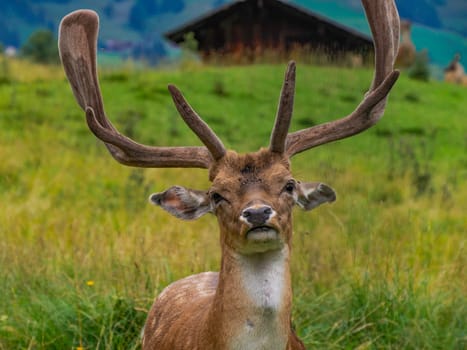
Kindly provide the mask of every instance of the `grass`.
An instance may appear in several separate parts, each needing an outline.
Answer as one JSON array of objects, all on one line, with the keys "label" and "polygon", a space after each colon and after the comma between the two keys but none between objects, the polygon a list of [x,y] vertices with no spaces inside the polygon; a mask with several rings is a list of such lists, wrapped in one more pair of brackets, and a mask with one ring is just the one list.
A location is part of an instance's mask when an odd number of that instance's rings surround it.
[{"label": "grass", "polygon": [[[146,203],[149,194],[177,184],[200,189],[209,187],[206,170],[136,169],[118,165],[86,128],[84,116],[74,101],[67,82],[56,69],[42,76],[43,67],[29,66],[0,84],[0,237],[0,349],[138,349],[140,332],[153,299],[168,283],[190,274],[218,268],[220,256],[215,218],[207,216],[195,222],[181,222]],[[467,108],[467,90],[442,83],[419,83],[402,76],[390,97],[386,115],[376,127],[359,136],[318,148],[293,157],[295,177],[305,181],[322,180],[336,188],[339,201],[307,213],[296,210],[292,264],[295,328],[310,349],[464,349],[467,342],[466,258],[467,156],[465,112]],[[182,70],[145,71],[132,68],[104,71],[101,78],[107,113],[118,128],[141,142],[156,145],[196,145],[200,143],[178,117],[165,86],[170,82],[178,85],[195,108],[229,147],[246,153],[267,144],[285,67],[280,65],[223,68],[201,67]],[[370,70],[304,66],[299,64],[293,130],[346,115],[357,105],[371,78]]]}]

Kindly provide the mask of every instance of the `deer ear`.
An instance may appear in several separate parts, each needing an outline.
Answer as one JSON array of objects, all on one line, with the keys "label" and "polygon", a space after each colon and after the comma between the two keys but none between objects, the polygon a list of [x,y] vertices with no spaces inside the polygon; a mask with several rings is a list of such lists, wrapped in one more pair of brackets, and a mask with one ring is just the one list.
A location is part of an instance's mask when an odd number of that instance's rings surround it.
[{"label": "deer ear", "polygon": [[149,198],[150,202],[161,207],[168,212],[178,218],[186,220],[194,220],[211,211],[211,207],[210,200],[206,192],[188,189],[180,186],[174,186],[164,192],[152,194]]},{"label": "deer ear", "polygon": [[336,200],[336,194],[334,190],[326,184],[313,182],[315,183],[300,183],[298,186],[298,193],[297,204],[302,208],[306,210],[310,210],[324,203],[328,202],[332,202]]}]

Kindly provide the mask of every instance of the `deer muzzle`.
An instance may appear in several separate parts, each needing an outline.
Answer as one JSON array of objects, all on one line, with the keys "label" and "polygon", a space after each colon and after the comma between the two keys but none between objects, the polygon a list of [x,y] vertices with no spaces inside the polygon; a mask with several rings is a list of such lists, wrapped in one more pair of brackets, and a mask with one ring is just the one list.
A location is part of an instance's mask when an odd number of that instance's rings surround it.
[{"label": "deer muzzle", "polygon": [[241,220],[250,226],[254,227],[263,225],[270,221],[270,220],[276,213],[270,206],[266,205],[255,205],[246,208],[242,212],[241,216]]}]

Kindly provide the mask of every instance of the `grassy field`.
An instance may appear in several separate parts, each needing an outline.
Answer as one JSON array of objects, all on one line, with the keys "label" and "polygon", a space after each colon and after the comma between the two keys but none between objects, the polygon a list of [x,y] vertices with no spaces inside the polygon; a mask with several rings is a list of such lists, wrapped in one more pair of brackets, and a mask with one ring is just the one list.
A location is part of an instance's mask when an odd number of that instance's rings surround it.
[{"label": "grassy field", "polygon": [[[74,101],[69,86],[58,68],[43,69],[23,63],[10,66],[8,78],[0,82],[0,349],[139,349],[139,335],[152,300],[168,283],[193,273],[218,269],[219,259],[217,224],[211,215],[194,222],[181,222],[147,203],[148,194],[178,184],[200,189],[209,187],[206,171],[193,169],[134,169],[117,164],[86,127],[83,114]],[[467,89],[436,82],[419,83],[402,76],[391,94],[385,117],[376,127],[361,135],[312,150],[293,158],[294,173],[298,179],[324,181],[338,192],[338,201],[307,213],[296,210],[292,264],[295,328],[310,349],[465,349],[467,345],[466,251],[467,213]],[[120,130],[141,142],[156,145],[195,145],[199,142],[178,117],[165,86],[175,82],[228,147],[243,152],[252,151],[268,143],[285,66],[260,65],[248,67],[215,68],[211,67],[154,71],[126,69],[102,72],[102,87],[108,115]],[[371,80],[371,70],[297,66],[297,92],[292,130],[344,116],[356,106]]]}]

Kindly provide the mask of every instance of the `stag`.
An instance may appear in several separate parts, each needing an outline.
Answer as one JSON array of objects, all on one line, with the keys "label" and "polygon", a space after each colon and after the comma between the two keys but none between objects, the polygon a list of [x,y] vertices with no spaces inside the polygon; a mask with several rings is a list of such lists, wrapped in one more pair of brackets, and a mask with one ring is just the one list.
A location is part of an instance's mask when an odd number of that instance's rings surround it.
[{"label": "stag", "polygon": [[169,85],[169,91],[180,115],[205,146],[195,147],[156,147],[140,144],[119,133],[106,117],[96,69],[96,47],[98,28],[98,16],[90,10],[80,10],[65,16],[60,25],[59,46],[62,63],[77,102],[84,111],[89,128],[105,145],[112,156],[122,164],[138,167],[187,167],[208,169],[211,186],[208,190],[197,190],[176,186],[150,196],[150,201],[178,218],[194,220],[207,213],[213,213],[218,219],[222,255],[219,273],[207,272],[189,276],[166,287],[155,301],[148,315],[142,339],[143,349],[188,349],[192,350],[247,349],[305,349],[304,345],[294,332],[291,323],[292,293],[290,267],[292,232],[292,208],[296,205],[307,211],[336,199],[334,189],[320,182],[300,182],[291,175],[290,157],[306,150],[360,133],[375,124],[383,116],[388,94],[400,74],[394,68],[394,60],[398,50],[399,30],[399,18],[393,0],[362,0],[374,38],[375,56],[375,70],[372,84],[361,102],[352,113],[339,119],[291,133],[288,132],[293,106],[296,68],[294,61],[288,64],[280,96],[278,108],[268,147],[252,153],[241,154],[225,149],[223,143],[194,110],[175,86]]},{"label": "stag", "polygon": [[416,57],[416,48],[412,40],[411,35],[411,29],[412,25],[410,21],[402,20],[400,26],[401,36],[401,40],[398,52],[396,57],[395,66],[399,68],[408,68],[412,66],[415,61]]},{"label": "stag", "polygon": [[444,70],[444,80],[447,82],[467,86],[467,75],[463,66],[460,62],[461,57],[460,54],[455,54],[453,58],[449,64]]}]

